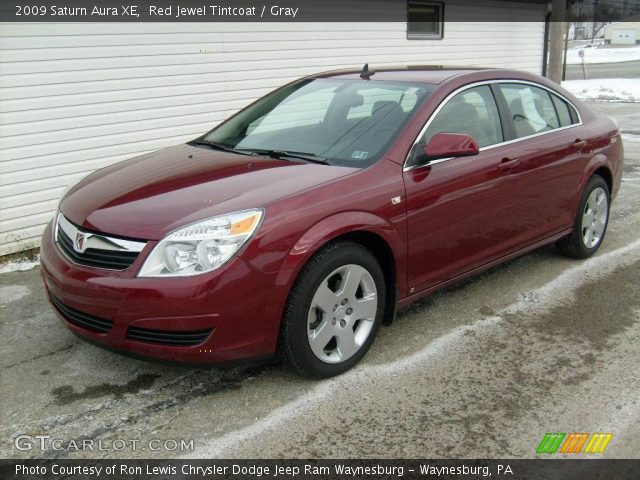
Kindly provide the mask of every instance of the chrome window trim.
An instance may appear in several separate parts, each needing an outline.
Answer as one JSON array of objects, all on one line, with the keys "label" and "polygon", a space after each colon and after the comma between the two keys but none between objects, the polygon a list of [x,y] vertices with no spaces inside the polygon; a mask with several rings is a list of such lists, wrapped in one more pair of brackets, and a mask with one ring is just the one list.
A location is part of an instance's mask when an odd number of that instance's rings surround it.
[{"label": "chrome window trim", "polygon": [[[68,257],[59,245],[58,233],[61,229],[74,243],[74,251],[75,249],[75,240],[78,233],[84,233],[84,246],[83,253],[87,248],[92,248],[100,250],[134,252],[139,253],[143,250],[147,243],[145,242],[121,239],[86,231],[77,227],[67,219],[63,214],[59,213],[56,220],[56,225],[54,231],[54,237],[59,250],[74,264],[80,265]],[[104,268],[96,267],[105,270],[110,270]]]},{"label": "chrome window trim", "polygon": [[407,166],[412,152],[419,140],[424,134],[436,116],[451,99],[458,94],[466,90],[480,86],[496,84],[520,84],[529,85],[543,89],[557,96],[574,109],[578,117],[578,122],[570,125],[526,136],[505,141],[480,148],[480,152],[507,145],[552,133],[576,127],[583,125],[582,117],[579,110],[573,102],[560,93],[550,88],[532,81],[509,79],[495,79],[476,82],[460,87],[449,94],[438,106],[417,135],[407,155],[403,164],[403,172],[410,171],[419,168],[433,165],[454,159],[457,157],[452,157],[436,160],[420,165]]}]

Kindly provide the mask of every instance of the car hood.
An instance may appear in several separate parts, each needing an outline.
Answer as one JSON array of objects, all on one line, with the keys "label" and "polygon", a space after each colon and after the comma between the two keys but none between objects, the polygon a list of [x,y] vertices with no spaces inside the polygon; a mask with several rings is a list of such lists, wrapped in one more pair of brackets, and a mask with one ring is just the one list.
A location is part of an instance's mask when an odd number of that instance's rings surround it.
[{"label": "car hood", "polygon": [[165,149],[112,165],[88,176],[72,188],[62,199],[60,210],[69,220],[87,229],[125,237],[153,240],[159,240],[168,233],[184,225],[217,215],[252,208],[266,207],[276,200],[356,172],[357,169],[248,156],[192,146],[186,144]]}]

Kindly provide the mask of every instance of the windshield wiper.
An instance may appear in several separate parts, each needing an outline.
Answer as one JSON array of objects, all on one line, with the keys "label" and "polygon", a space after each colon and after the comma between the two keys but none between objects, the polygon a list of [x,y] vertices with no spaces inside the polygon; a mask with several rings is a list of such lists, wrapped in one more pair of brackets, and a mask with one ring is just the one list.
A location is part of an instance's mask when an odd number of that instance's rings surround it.
[{"label": "windshield wiper", "polygon": [[199,146],[205,146],[213,149],[230,152],[243,155],[251,155],[247,151],[238,150],[220,143],[212,142],[204,140],[195,140],[190,142],[188,144]]},{"label": "windshield wiper", "polygon": [[314,163],[329,165],[329,163],[326,158],[320,157],[312,153],[300,152],[296,152],[281,150],[258,149],[248,150],[247,148],[246,152],[250,152],[254,154],[262,155],[277,159],[284,159],[288,158],[297,159],[308,161]]}]

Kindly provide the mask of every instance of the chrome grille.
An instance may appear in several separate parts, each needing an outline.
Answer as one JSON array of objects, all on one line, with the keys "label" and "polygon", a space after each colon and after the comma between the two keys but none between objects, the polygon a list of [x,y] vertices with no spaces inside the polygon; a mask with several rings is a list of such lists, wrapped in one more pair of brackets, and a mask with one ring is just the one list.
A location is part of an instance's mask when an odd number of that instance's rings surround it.
[{"label": "chrome grille", "polygon": [[130,240],[89,232],[78,227],[59,213],[56,223],[55,236],[56,242],[61,251],[75,264],[91,267],[114,270],[123,270],[129,267],[135,260],[147,242]]}]

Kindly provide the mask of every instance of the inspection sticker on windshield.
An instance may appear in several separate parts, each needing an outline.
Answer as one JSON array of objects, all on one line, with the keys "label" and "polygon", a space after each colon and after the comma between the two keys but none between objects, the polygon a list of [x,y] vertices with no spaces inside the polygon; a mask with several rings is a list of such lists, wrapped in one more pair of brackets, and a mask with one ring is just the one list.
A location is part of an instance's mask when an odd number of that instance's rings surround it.
[{"label": "inspection sticker on windshield", "polygon": [[366,159],[368,155],[368,151],[353,151],[352,155],[351,156],[352,159]]}]

